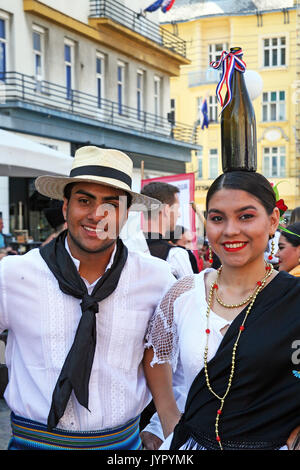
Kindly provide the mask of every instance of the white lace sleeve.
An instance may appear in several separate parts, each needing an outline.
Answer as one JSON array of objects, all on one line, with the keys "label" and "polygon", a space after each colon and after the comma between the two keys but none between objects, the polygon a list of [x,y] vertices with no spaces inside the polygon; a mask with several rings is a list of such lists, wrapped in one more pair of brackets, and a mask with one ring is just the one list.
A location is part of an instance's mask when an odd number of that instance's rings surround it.
[{"label": "white lace sleeve", "polygon": [[145,348],[153,347],[154,355],[150,366],[167,362],[171,364],[174,371],[176,370],[179,350],[178,347],[178,337],[176,324],[174,320],[174,302],[183,294],[194,287],[194,275],[190,276],[186,276],[177,281],[164,296],[157,308],[149,324],[148,331],[147,331]]}]

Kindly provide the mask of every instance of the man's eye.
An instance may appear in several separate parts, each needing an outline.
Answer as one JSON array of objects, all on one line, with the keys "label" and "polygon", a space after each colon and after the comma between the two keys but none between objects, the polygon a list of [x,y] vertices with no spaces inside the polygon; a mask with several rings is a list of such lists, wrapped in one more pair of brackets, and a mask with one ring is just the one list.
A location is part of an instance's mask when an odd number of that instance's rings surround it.
[{"label": "man's eye", "polygon": [[85,205],[89,203],[89,200],[85,198],[80,198],[79,201],[81,204]]}]

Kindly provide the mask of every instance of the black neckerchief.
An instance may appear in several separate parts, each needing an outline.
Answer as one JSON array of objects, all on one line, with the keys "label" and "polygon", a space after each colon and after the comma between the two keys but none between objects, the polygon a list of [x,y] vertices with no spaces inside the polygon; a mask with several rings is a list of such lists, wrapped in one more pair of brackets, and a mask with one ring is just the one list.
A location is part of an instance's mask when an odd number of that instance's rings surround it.
[{"label": "black neckerchief", "polygon": [[[275,449],[284,445],[291,431],[300,424],[300,379],[295,372],[300,370],[300,365],[293,362],[293,343],[300,338],[300,279],[292,276],[284,272],[280,272],[263,290],[258,296],[246,322],[237,348],[236,363],[232,385],[225,402],[219,422],[219,433],[224,449]],[[187,442],[194,446],[215,450],[220,449],[215,434],[215,420],[221,403],[207,388],[204,370],[203,368],[196,377],[189,391],[184,414],[175,429],[171,450],[177,449]],[[208,373],[213,390],[219,395],[223,395],[227,387],[231,366],[233,345],[236,340],[245,312],[245,308],[235,319],[228,329],[215,355],[208,363]]]},{"label": "black neckerchief", "polygon": [[40,254],[57,280],[60,288],[65,293],[81,300],[82,315],[78,325],[73,344],[67,356],[56,384],[52,397],[52,403],[48,418],[48,428],[53,430],[63,415],[73,389],[79,403],[88,409],[88,393],[89,381],[96,345],[96,315],[99,307],[98,303],[113,293],[117,286],[123,269],[127,259],[128,251],[121,239],[117,239],[117,248],[112,265],[98,281],[90,296],[85,284],[78,272],[75,265],[65,247],[66,230],[49,243],[40,248]]}]

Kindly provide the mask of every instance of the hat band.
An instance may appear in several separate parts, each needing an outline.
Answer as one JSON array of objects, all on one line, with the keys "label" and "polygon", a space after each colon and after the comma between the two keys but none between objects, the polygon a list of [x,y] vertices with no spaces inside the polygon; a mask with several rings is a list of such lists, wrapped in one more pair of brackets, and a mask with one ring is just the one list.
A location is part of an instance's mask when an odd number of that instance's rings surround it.
[{"label": "hat band", "polygon": [[86,166],[83,166],[72,169],[70,173],[70,177],[83,176],[89,175],[109,178],[121,181],[127,185],[131,188],[132,180],[130,176],[123,172],[119,170],[112,168],[104,166],[94,165],[90,165]]}]

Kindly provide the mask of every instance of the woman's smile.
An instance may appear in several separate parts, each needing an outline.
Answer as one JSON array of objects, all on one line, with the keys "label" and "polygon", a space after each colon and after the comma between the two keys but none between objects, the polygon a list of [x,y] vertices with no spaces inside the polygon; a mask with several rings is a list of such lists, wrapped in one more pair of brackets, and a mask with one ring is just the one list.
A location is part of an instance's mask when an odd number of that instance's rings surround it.
[{"label": "woman's smile", "polygon": [[222,244],[226,252],[236,252],[241,250],[246,247],[246,246],[248,242],[242,241],[227,241]]}]

